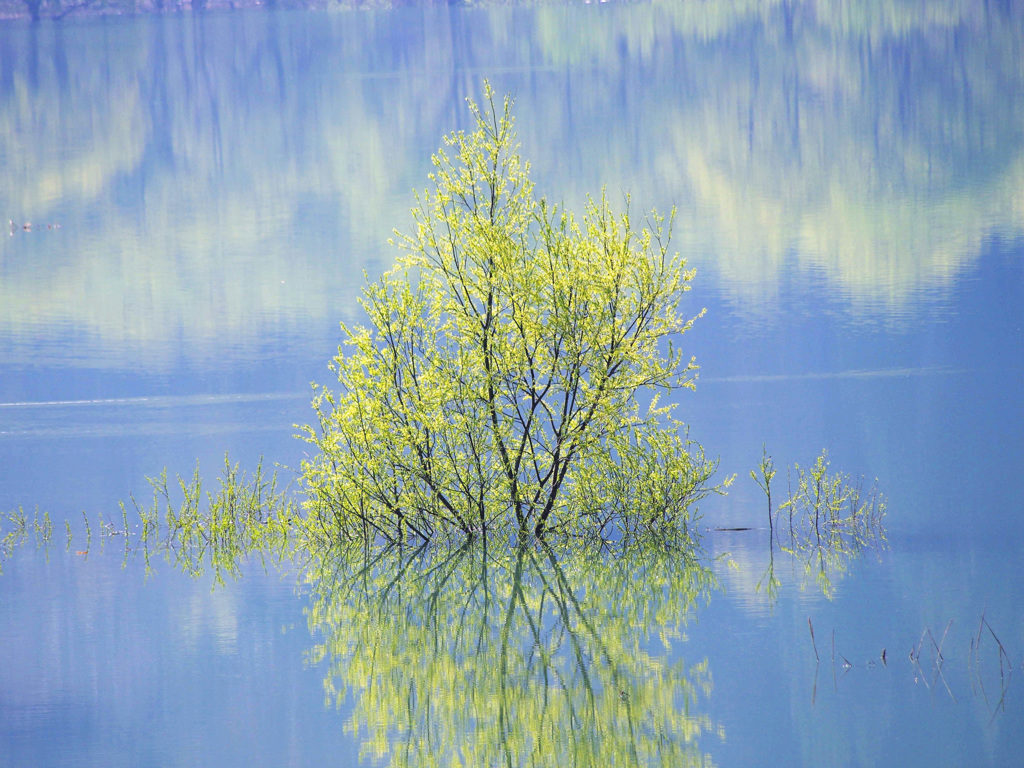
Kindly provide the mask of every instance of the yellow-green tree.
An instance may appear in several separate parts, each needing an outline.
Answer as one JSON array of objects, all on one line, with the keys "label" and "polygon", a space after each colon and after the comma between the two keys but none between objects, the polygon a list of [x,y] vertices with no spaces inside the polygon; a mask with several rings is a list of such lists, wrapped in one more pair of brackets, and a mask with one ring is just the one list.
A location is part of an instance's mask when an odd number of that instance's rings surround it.
[{"label": "yellow-green tree", "polygon": [[488,84],[483,109],[470,100],[476,130],[451,134],[433,160],[432,187],[416,200],[414,233],[400,238],[403,253],[395,268],[363,290],[369,326],[343,327],[348,339],[333,364],[341,386],[338,393],[318,388],[314,400],[319,423],[306,433],[319,452],[302,467],[313,513],[344,538],[466,537],[497,527],[540,536],[551,531],[601,536],[688,531],[692,503],[706,493],[714,467],[657,398],[657,390],[693,386],[694,363],[674,343],[694,322],[677,308],[695,273],[669,248],[670,226],[654,212],[638,230],[628,212],[614,213],[605,196],[589,200],[580,224],[573,215],[534,196],[528,166],[518,154],[509,97],[498,105]]}]

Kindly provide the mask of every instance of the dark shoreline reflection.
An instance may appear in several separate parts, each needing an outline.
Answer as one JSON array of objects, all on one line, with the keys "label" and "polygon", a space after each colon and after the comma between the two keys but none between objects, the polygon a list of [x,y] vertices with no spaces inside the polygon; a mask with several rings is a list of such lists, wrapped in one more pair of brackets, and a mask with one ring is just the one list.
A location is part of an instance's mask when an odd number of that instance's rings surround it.
[{"label": "dark shoreline reflection", "polygon": [[651,546],[605,555],[592,551],[562,551],[538,544],[510,550],[469,543],[457,550],[331,550],[318,555],[304,577],[311,590],[310,629],[319,639],[309,657],[312,664],[325,665],[327,700],[355,706],[347,726],[362,744],[361,758],[388,759],[391,765],[705,765],[708,761],[701,742],[721,734],[703,711],[713,686],[706,660],[684,660],[685,629],[716,587],[711,570],[686,553]]}]

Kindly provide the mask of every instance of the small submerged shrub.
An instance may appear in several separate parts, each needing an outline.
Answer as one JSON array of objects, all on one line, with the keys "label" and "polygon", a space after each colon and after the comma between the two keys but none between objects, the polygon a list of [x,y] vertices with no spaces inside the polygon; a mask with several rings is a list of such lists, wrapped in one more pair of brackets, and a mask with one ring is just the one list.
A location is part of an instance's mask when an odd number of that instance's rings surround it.
[{"label": "small submerged shrub", "polygon": [[48,549],[51,542],[54,528],[48,512],[44,511],[41,516],[37,506],[31,519],[20,506],[16,511],[12,511],[0,514],[0,575],[3,575],[3,562],[11,557],[14,550],[28,542],[30,537],[34,537],[37,548]]},{"label": "small submerged shrub", "polygon": [[317,422],[304,433],[317,452],[301,465],[307,510],[325,536],[395,543],[407,539],[459,541],[492,531],[509,532],[519,538],[557,534],[601,538],[690,529],[696,501],[716,489],[710,482],[716,467],[657,397],[658,391],[694,387],[696,365],[676,345],[694,321],[678,311],[695,273],[669,247],[671,224],[654,213],[638,228],[628,213],[614,214],[605,196],[588,202],[582,220],[535,196],[527,165],[517,153],[510,98],[497,105],[487,84],[483,107],[469,101],[476,129],[450,135],[433,159],[432,188],[417,199],[414,233],[401,237],[398,265],[362,291],[368,326],[342,327],[347,340],[332,364],[340,386],[337,392],[314,385]]},{"label": "small submerged shrub", "polygon": [[855,480],[845,473],[829,471],[830,464],[827,449],[807,468],[795,465],[795,489],[791,475],[786,499],[779,508],[775,526],[779,537],[804,548],[818,548],[825,547],[858,550],[885,540],[882,525],[886,511],[886,501],[874,484],[865,490],[863,477]]},{"label": "small submerged shrub", "polygon": [[855,480],[843,472],[831,472],[827,449],[808,467],[795,466],[787,472],[787,489],[781,504],[773,507],[772,481],[777,473],[771,457],[765,451],[757,469],[749,473],[767,497],[770,535],[770,564],[759,585],[774,601],[780,585],[774,570],[774,549],[776,545],[802,567],[805,579],[813,581],[828,598],[833,595],[836,582],[848,568],[849,563],[866,551],[885,546],[884,518],[886,513],[886,501],[876,485],[865,488],[863,477]]},{"label": "small submerged shrub", "polygon": [[278,488],[276,472],[268,476],[263,467],[262,458],[251,476],[226,457],[216,492],[203,492],[198,464],[190,480],[178,476],[176,484],[180,500],[168,484],[166,469],[158,478],[149,478],[153,489],[153,502],[146,508],[132,500],[141,521],[139,543],[148,558],[150,545],[162,546],[172,553],[178,566],[192,575],[200,575],[208,563],[219,582],[225,575],[238,576],[240,559],[254,552],[260,558],[276,554],[281,555],[287,547],[291,525],[297,516],[295,503]]},{"label": "small submerged shrub", "polygon": [[[164,555],[183,571],[197,578],[211,568],[217,583],[222,583],[225,576],[236,577],[241,574],[241,565],[248,557],[256,557],[266,564],[267,558],[280,561],[290,556],[293,540],[303,538],[299,506],[278,487],[277,474],[264,471],[262,457],[253,473],[241,470],[226,457],[216,490],[204,491],[198,463],[191,477],[178,476],[170,483],[165,469],[158,477],[148,479],[153,491],[152,503],[144,505],[131,498],[132,513],[126,504],[120,503],[120,520],[104,519],[101,512],[93,522],[83,510],[82,542],[75,545],[75,555],[88,556],[93,548],[93,523],[97,531],[101,551],[115,540],[123,541],[124,565],[131,558],[141,555],[145,562],[147,574],[151,572],[153,555]],[[21,510],[8,516],[17,526],[0,541],[0,561],[9,554],[13,545],[23,543],[30,527]],[[37,540],[48,544],[53,530],[48,514],[39,519],[38,512],[34,524]],[[70,521],[66,521],[67,548],[70,552],[76,539]]]}]

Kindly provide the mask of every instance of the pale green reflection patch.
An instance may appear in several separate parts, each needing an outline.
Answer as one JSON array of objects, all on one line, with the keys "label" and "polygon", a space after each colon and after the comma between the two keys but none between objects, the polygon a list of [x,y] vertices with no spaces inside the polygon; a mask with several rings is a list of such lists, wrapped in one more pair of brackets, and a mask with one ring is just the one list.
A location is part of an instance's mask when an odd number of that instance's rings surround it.
[{"label": "pale green reflection patch", "polygon": [[706,660],[685,660],[685,627],[715,585],[710,570],[681,552],[649,547],[604,556],[594,551],[557,553],[539,543],[512,550],[476,543],[453,550],[331,550],[317,553],[305,576],[311,589],[310,628],[319,639],[310,656],[311,663],[327,665],[327,699],[353,705],[348,727],[362,742],[362,758],[387,759],[393,766],[472,765],[603,766],[612,765],[709,765],[701,741],[724,736],[701,710],[713,690]]}]

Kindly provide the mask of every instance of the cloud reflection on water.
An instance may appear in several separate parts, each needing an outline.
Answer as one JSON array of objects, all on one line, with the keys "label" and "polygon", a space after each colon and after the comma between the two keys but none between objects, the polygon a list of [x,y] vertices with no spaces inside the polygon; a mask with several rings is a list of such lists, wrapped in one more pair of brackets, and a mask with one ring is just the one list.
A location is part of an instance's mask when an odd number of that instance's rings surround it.
[{"label": "cloud reflection on water", "polygon": [[[831,12],[829,5],[717,3],[714,12],[681,2],[611,8],[427,9],[411,13],[332,15],[252,13],[205,17],[137,17],[116,27],[86,23],[5,29],[0,100],[1,210],[13,220],[38,222],[33,232],[17,229],[0,244],[0,343],[8,360],[51,355],[73,362],[121,366],[134,359],[160,371],[181,357],[209,362],[250,357],[269,338],[301,344],[311,324],[327,327],[353,312],[364,269],[376,275],[394,256],[384,242],[393,226],[401,227],[442,135],[466,120],[461,99],[478,91],[483,75],[517,94],[521,138],[542,190],[574,206],[603,185],[632,193],[635,206],[679,207],[676,245],[738,304],[773,304],[781,279],[823,276],[827,289],[847,299],[854,313],[891,312],[931,291],[949,289],[969,270],[985,237],[1024,229],[1024,86],[1021,14],[997,16],[972,4],[946,3],[926,14]],[[61,230],[41,230],[39,222],[60,222]]]}]

